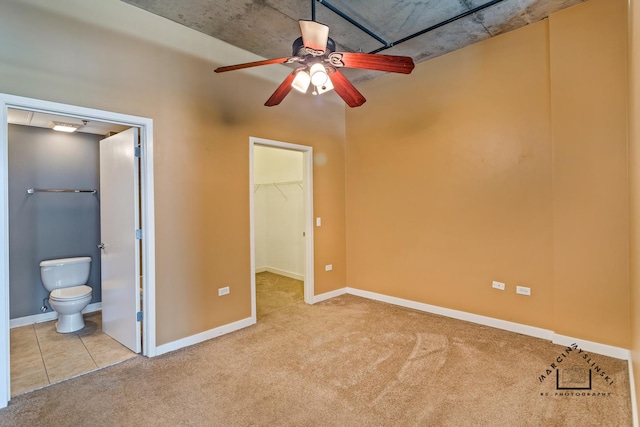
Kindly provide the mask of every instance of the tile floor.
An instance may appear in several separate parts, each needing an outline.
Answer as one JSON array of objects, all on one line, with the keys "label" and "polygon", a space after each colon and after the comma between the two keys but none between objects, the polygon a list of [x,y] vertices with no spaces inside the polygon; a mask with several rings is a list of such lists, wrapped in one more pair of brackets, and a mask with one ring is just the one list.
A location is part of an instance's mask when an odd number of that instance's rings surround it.
[{"label": "tile floor", "polygon": [[75,333],[67,334],[58,334],[55,329],[55,321],[46,322],[10,329],[11,396],[15,396],[67,379],[138,356],[107,335],[102,332],[101,319],[101,312],[85,314],[85,328]]}]

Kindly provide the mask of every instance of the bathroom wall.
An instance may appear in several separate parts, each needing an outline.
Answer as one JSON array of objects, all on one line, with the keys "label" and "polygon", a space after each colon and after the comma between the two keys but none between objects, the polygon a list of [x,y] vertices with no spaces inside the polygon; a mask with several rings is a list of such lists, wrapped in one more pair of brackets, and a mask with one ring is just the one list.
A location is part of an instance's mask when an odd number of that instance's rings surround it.
[{"label": "bathroom wall", "polygon": [[71,189],[99,189],[99,141],[103,136],[79,133],[69,134],[46,129],[9,124],[9,230],[10,266],[10,315],[12,319],[41,313],[42,300],[48,296],[40,279],[39,262],[46,259],[82,256],[92,256],[92,262],[89,284],[93,289],[92,303],[101,301],[100,270],[100,254],[96,246],[100,239],[99,190],[96,195],[88,193],[42,193],[28,194],[26,190],[30,188]]},{"label": "bathroom wall", "polygon": [[[304,276],[305,254],[303,188],[295,182],[303,182],[303,153],[269,147],[255,146],[254,151],[254,182],[257,186],[254,195],[254,211],[256,254],[256,272],[269,271],[302,280]],[[273,183],[280,183],[277,188]]]}]

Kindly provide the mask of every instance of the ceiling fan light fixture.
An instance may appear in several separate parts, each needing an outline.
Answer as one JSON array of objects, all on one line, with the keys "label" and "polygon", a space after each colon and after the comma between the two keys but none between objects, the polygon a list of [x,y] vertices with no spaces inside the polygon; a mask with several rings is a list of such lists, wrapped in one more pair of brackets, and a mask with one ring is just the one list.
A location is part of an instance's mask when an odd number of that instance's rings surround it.
[{"label": "ceiling fan light fixture", "polygon": [[322,86],[328,81],[328,76],[324,66],[320,63],[316,63],[311,66],[310,71],[310,79],[312,84],[317,87]]},{"label": "ceiling fan light fixture", "polygon": [[293,88],[302,93],[306,93],[309,86],[311,82],[311,76],[305,71],[298,71],[291,85]]}]

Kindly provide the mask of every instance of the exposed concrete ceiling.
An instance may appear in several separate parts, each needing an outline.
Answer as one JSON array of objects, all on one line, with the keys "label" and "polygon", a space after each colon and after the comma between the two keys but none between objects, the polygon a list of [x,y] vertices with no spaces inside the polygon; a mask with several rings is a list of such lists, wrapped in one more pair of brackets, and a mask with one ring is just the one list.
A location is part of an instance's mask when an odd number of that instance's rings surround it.
[{"label": "exposed concrete ceiling", "polygon": [[[410,56],[417,63],[543,19],[554,12],[588,0],[328,0],[316,0],[316,20],[329,26],[330,36],[337,44],[337,51],[358,52],[370,52],[382,47],[392,43],[486,4],[493,4],[482,10],[382,51],[384,54]],[[291,55],[291,44],[299,35],[298,19],[312,19],[312,0],[121,0],[266,58],[277,58]],[[352,82],[361,82],[382,75],[379,71],[343,70]],[[332,6],[376,35],[376,39],[331,10]]]}]

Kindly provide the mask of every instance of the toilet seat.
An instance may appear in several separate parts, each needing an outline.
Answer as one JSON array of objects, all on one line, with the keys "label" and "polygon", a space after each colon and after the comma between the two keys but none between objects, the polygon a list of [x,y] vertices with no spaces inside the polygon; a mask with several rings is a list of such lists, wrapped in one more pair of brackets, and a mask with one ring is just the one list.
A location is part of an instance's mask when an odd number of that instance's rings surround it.
[{"label": "toilet seat", "polygon": [[90,295],[92,291],[91,287],[83,285],[65,288],[57,289],[53,290],[50,294],[50,299],[57,301],[73,301],[81,299],[86,297]]}]

